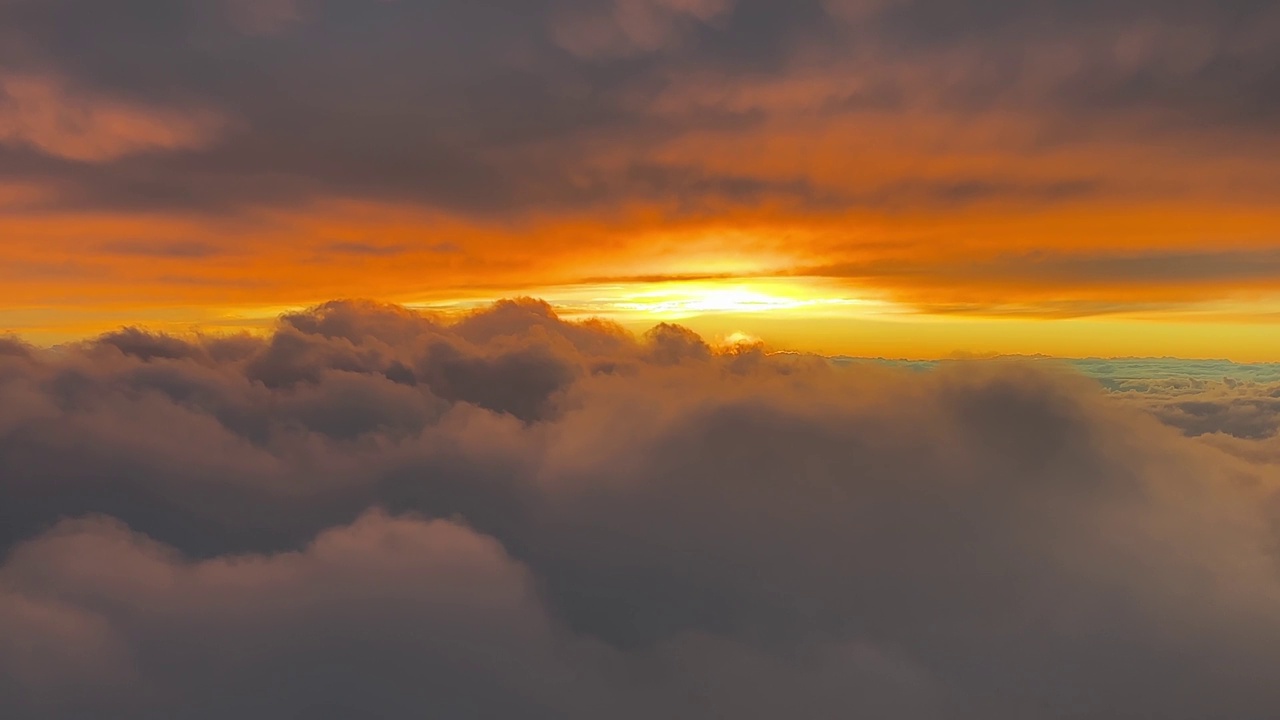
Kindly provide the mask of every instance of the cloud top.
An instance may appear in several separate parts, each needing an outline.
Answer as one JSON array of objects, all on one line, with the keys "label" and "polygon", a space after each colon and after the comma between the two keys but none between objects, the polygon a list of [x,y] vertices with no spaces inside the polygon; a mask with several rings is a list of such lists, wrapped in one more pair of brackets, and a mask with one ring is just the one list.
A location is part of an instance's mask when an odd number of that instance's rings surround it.
[{"label": "cloud top", "polygon": [[1269,716],[1280,704],[1269,670],[1280,658],[1280,568],[1275,557],[1279,469],[1265,437],[1189,436],[1067,368],[1026,361],[961,361],[922,371],[765,352],[757,345],[718,350],[676,325],[637,338],[605,323],[566,323],[538,301],[508,301],[452,322],[373,302],[335,302],[283,318],[270,336],[177,338],[130,329],[52,351],[0,343],[0,546],[0,631],[0,700],[14,718],[263,718],[298,715],[408,717],[805,717],[1000,718]]}]

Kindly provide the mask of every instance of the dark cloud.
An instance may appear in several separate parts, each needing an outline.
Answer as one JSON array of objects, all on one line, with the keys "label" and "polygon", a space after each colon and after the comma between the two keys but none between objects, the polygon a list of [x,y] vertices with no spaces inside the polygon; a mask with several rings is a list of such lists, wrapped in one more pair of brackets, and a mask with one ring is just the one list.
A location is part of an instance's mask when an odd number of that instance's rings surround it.
[{"label": "dark cloud", "polygon": [[1024,181],[986,177],[968,177],[942,180],[915,180],[907,182],[895,182],[860,193],[851,194],[841,200],[847,205],[903,211],[916,207],[947,208],[995,203],[1040,206],[1084,200],[1101,196],[1108,190],[1100,180],[1068,179],[1046,182]]},{"label": "dark cloud", "polygon": [[183,260],[207,258],[222,253],[219,248],[209,243],[193,242],[175,242],[165,243],[126,241],[103,244],[99,249],[108,254],[158,259],[170,259]]},{"label": "dark cloud", "polygon": [[1267,279],[1280,275],[1280,251],[1269,249],[1243,250],[1205,250],[1174,252],[1170,251],[1140,253],[1079,255],[1034,253],[1003,259],[1007,276],[1062,281],[1122,281],[1126,283],[1154,283],[1233,282]]},{"label": "dark cloud", "polygon": [[[762,0],[582,2],[410,2],[192,0],[112,4],[60,0],[4,3],[0,22],[0,77],[37,77],[59,84],[73,129],[33,140],[30,132],[6,132],[6,113],[31,116],[30,98],[0,108],[0,141],[29,154],[4,172],[57,185],[60,207],[171,208],[214,211],[337,196],[403,201],[480,215],[607,207],[633,198],[701,207],[718,202],[757,203],[761,195],[798,203],[857,202],[830,189],[808,187],[805,179],[745,177],[648,157],[657,143],[705,128],[723,132],[809,112],[803,106],[732,107],[700,92],[673,107],[659,101],[683,78],[712,77],[710,91],[807,76],[817,59],[837,77],[870,76],[826,100],[828,112],[944,110],[977,119],[987,110],[1016,114],[1047,143],[1105,140],[1120,127],[1147,139],[1158,133],[1227,132],[1249,154],[1277,120],[1276,42],[1280,28],[1272,3],[1253,1],[1047,3],[838,0],[779,3]],[[972,202],[999,190],[997,177],[958,181],[943,193],[955,203]],[[124,127],[181,127],[189,132],[153,147],[155,134],[101,140]],[[1031,192],[1057,197],[1089,190],[1068,179]],[[129,112],[134,125],[92,121],[103,108]]]},{"label": "dark cloud", "polygon": [[[1077,116],[1143,108],[1162,115],[1153,127],[1198,125],[1202,129],[1261,130],[1274,121],[1279,107],[1272,100],[1277,81],[1274,47],[1280,21],[1273,4],[1258,0],[1237,0],[1230,2],[1056,2],[1026,3],[983,0],[953,4],[941,0],[917,0],[887,3],[877,29],[898,46],[917,52],[964,49],[987,70],[961,82],[956,100],[994,102],[1009,93],[1030,95],[1024,99]],[[1038,86],[1026,87],[1026,80],[1037,81]]]},{"label": "dark cloud", "polygon": [[[1222,250],[1093,251],[1068,252],[1056,251],[1003,252],[994,256],[936,260],[901,257],[793,269],[793,275],[839,278],[899,286],[906,295],[918,294],[922,307],[937,314],[972,313],[1076,317],[1124,311],[1159,310],[1185,303],[1194,292],[1213,292],[1218,288],[1267,288],[1280,278],[1280,250],[1243,248]],[[1073,292],[1088,290],[1091,298],[1030,297],[1017,304],[976,298],[965,301],[948,300],[959,287],[975,288],[977,295],[995,288],[1058,288]],[[1135,288],[1155,293],[1154,297],[1134,299],[1132,293]],[[946,297],[930,298],[930,291],[943,290]]]},{"label": "dark cloud", "polygon": [[[332,253],[348,255],[380,257],[401,255],[411,251],[407,245],[379,245],[370,243],[354,242],[338,242],[327,246],[325,250]],[[446,247],[442,245],[437,248],[445,248],[436,251],[443,252],[457,251],[455,247]]]},{"label": "dark cloud", "polygon": [[[1238,363],[1226,360],[1195,360],[1167,358],[1066,359],[1036,356],[1015,358],[1020,362],[1030,363],[1049,368],[1066,368],[1094,379],[1115,399],[1144,409],[1165,424],[1192,436],[1218,435],[1245,440],[1259,440],[1277,437],[1280,432],[1280,363]],[[933,371],[954,361],[892,361],[837,357],[832,360],[840,365],[876,364],[921,371]]]},{"label": "dark cloud", "polygon": [[[1270,249],[1155,251],[1139,253],[1075,253],[1034,251],[1015,254],[1007,253],[988,259],[972,258],[952,272],[975,283],[982,284],[1014,281],[1076,284],[1094,282],[1147,283],[1157,285],[1173,283],[1246,281],[1268,279],[1280,275],[1280,251]],[[900,277],[918,276],[934,278],[942,274],[940,268],[919,260],[880,260],[872,262],[801,269],[796,274],[855,278]]]},{"label": "dark cloud", "polygon": [[1028,360],[954,362],[913,370],[740,348],[720,352],[686,329],[666,325],[639,339],[605,323],[566,323],[539,302],[522,299],[449,322],[390,306],[341,301],[283,318],[270,337],[176,338],[129,330],[53,351],[0,342],[0,635],[0,702],[12,718],[422,717],[896,717],[900,718],[1271,717],[1280,704],[1270,671],[1280,659],[1277,467],[1270,439],[1187,435],[1066,368]]}]

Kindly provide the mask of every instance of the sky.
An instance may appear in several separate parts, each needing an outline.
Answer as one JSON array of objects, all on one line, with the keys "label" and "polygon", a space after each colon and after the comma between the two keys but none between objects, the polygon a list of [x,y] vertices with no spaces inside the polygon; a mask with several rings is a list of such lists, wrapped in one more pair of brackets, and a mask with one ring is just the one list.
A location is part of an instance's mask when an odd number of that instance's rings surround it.
[{"label": "sky", "polygon": [[555,719],[1270,720],[1280,717],[1280,88],[1280,2],[1251,0],[0,0],[0,714],[7,720]]},{"label": "sky", "polygon": [[602,317],[640,333],[660,322],[679,322],[715,341],[760,337],[773,347],[835,355],[940,358],[962,353],[1280,360],[1280,146],[1280,7],[1266,0],[491,0],[0,0],[0,327],[43,346],[135,325],[173,333],[270,332],[278,315],[339,298],[367,298],[462,314],[501,297],[545,298],[564,318]]}]

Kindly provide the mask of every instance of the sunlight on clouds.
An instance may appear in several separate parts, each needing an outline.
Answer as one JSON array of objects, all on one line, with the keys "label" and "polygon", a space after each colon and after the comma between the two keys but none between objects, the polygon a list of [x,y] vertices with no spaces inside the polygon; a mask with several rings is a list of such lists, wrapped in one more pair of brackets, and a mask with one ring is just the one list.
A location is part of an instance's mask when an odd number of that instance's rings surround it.
[{"label": "sunlight on clouds", "polygon": [[772,312],[810,307],[817,305],[840,305],[853,304],[858,301],[839,298],[805,299],[772,295],[745,287],[733,287],[690,291],[677,289],[642,292],[629,299],[618,300],[607,304],[620,311],[645,313],[657,317],[676,318],[709,312]]},{"label": "sunlight on clouds", "polygon": [[758,345],[764,341],[760,338],[740,331],[736,331],[727,336],[724,340],[725,344],[732,346],[739,346]]},{"label": "sunlight on clouds", "polygon": [[0,143],[25,144],[55,157],[84,162],[106,162],[137,153],[156,150],[169,151],[204,147],[214,140],[226,125],[226,119],[206,108],[178,108],[148,105],[70,87],[68,82],[56,76],[0,73]]},{"label": "sunlight on clouds", "polygon": [[564,288],[549,288],[538,294],[556,306],[564,308],[566,315],[594,314],[612,318],[651,319],[657,321],[676,320],[700,315],[722,313],[749,314],[786,314],[803,313],[810,316],[827,314],[874,315],[904,312],[904,308],[886,300],[852,295],[835,287],[809,281],[781,278],[761,278],[748,280],[678,281],[608,285],[573,286]]},{"label": "sunlight on clouds", "polygon": [[13,210],[20,209],[50,200],[55,194],[51,189],[43,185],[35,183],[20,183],[0,181],[0,210]]}]

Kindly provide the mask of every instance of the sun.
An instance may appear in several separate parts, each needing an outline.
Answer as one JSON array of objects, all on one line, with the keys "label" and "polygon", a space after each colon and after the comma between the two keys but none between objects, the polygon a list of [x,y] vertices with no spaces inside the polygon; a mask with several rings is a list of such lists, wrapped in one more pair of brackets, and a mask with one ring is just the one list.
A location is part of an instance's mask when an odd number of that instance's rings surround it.
[{"label": "sun", "polygon": [[894,311],[894,305],[887,300],[856,296],[846,288],[832,287],[795,278],[754,278],[747,280],[719,280],[644,282],[602,285],[584,285],[545,289],[539,295],[570,315],[593,315],[664,321],[717,314],[750,315],[794,313],[840,313],[873,314]]}]

